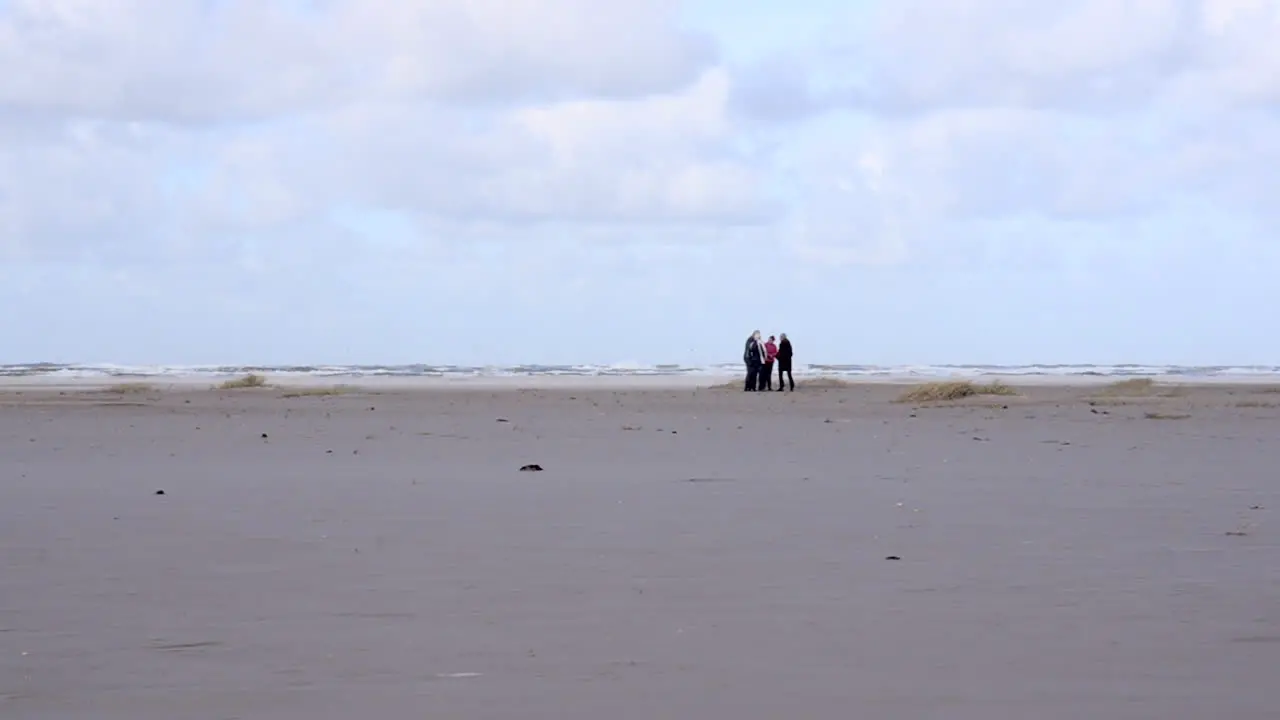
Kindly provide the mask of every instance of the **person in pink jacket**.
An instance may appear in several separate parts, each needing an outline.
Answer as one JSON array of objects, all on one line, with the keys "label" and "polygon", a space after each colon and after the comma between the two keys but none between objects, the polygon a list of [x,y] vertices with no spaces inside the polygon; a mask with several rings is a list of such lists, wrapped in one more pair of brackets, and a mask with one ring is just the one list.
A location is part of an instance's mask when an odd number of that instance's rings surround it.
[{"label": "person in pink jacket", "polygon": [[775,336],[770,335],[764,346],[765,352],[765,363],[759,381],[759,390],[772,390],[772,370],[774,366],[774,362],[778,354],[778,349]]}]

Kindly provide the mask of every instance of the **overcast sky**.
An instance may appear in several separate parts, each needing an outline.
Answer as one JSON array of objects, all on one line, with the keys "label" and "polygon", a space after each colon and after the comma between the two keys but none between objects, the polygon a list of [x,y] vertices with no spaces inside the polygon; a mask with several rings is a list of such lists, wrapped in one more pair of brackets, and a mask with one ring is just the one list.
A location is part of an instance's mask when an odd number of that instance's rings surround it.
[{"label": "overcast sky", "polygon": [[136,363],[294,362],[734,362],[749,331],[789,332],[801,361],[861,363],[1067,362],[1280,363],[1280,0],[0,0],[0,363],[41,360]]}]

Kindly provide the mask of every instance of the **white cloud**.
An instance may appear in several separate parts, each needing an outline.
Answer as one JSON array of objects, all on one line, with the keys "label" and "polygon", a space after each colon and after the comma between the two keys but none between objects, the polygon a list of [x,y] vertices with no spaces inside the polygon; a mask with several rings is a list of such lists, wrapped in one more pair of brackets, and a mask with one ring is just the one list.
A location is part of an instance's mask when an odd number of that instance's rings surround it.
[{"label": "white cloud", "polygon": [[872,110],[917,111],[946,107],[1016,106],[1085,112],[1110,109],[1131,109],[1178,99],[1215,106],[1264,101],[1280,89],[1275,36],[1280,27],[1280,11],[1275,0],[1075,0],[1063,4],[1026,0],[904,0],[880,5],[868,24],[848,29],[838,51],[859,80],[837,93]]},{"label": "white cloud", "polygon": [[616,97],[666,91],[684,84],[715,55],[709,39],[677,30],[673,20],[679,4],[670,0],[612,2],[605,13],[595,0],[346,0],[330,15],[329,30],[352,55],[367,58],[369,47],[389,48],[377,56],[374,68],[389,93],[455,98],[528,99],[534,92]]},{"label": "white cloud", "polygon": [[706,37],[677,28],[674,1],[621,0],[603,14],[592,0],[332,0],[318,3],[107,0],[12,0],[0,12],[0,107],[11,120],[0,127],[0,251],[10,257],[136,259],[140,256],[244,256],[246,237],[275,233],[285,239],[339,208],[366,206],[406,213],[446,236],[470,234],[466,224],[537,222],[596,224],[758,222],[763,204],[759,174],[732,145],[733,131],[726,117],[728,76],[710,65],[715,49]]},{"label": "white cloud", "polygon": [[301,3],[278,0],[168,0],[10,0],[0,12],[0,67],[10,68],[0,78],[0,107],[119,118],[202,122],[267,117],[372,100],[426,99],[483,102],[550,99],[583,94],[619,97],[668,91],[687,83],[715,57],[708,38],[679,30],[672,21],[677,5],[670,0],[619,0],[604,14],[593,0],[327,0]]},{"label": "white cloud", "polygon": [[674,93],[635,99],[570,101],[517,108],[508,112],[481,113],[410,103],[354,105],[312,122],[290,126],[253,141],[226,145],[219,154],[209,186],[244,196],[254,219],[267,222],[313,214],[340,201],[392,210],[427,219],[460,223],[707,224],[759,221],[763,199],[758,170],[731,147],[732,132],[724,116],[728,82],[723,72],[710,71],[693,84]]},{"label": "white cloud", "polygon": [[[901,0],[883,3],[851,25],[831,29],[838,42],[812,53],[801,71],[794,52],[782,57],[764,73],[749,67],[734,108],[756,119],[775,122],[777,136],[822,132],[820,141],[806,139],[790,176],[811,180],[813,190],[799,194],[797,247],[808,256],[862,263],[889,257],[946,256],[960,243],[977,242],[983,222],[1041,218],[1082,225],[1081,233],[1107,232],[1135,219],[1165,217],[1194,202],[1280,227],[1280,212],[1268,198],[1280,184],[1280,120],[1264,105],[1280,96],[1280,3],[1275,0],[1079,0],[1059,4],[1022,0]],[[1085,242],[1043,233],[1038,242],[1058,245],[1065,258]],[[789,114],[770,102],[783,98],[809,120],[791,124]],[[849,121],[842,133],[826,131],[831,123],[812,119],[833,114]],[[858,164],[859,156],[876,158],[874,174]]]},{"label": "white cloud", "polygon": [[1275,40],[1280,34],[1280,4],[1274,0],[1203,0],[1200,11],[1196,62],[1182,76],[1175,78],[1174,97],[1186,103],[1230,102],[1236,104],[1258,106],[1280,102],[1280,47]]},{"label": "white cloud", "polygon": [[9,0],[0,12],[0,134],[0,257],[82,262],[221,262],[262,269],[291,256],[335,258],[378,245],[377,232],[353,232],[338,216],[374,211],[394,215],[400,229],[381,244],[416,262],[438,261],[460,244],[546,243],[565,236],[601,244],[705,245],[725,241],[787,247],[803,260],[833,264],[889,264],[954,253],[987,223],[1036,218],[1094,225],[1160,215],[1192,199],[1272,223],[1278,216],[1271,201],[1280,176],[1280,126],[1262,105],[1280,91],[1280,13],[1274,0],[1077,0],[1057,4],[1024,0],[898,0],[882,3],[866,25],[831,29],[849,41],[806,62],[799,40],[778,60],[732,73],[705,34],[680,29],[677,0],[617,0],[606,14],[595,0],[221,0]]}]

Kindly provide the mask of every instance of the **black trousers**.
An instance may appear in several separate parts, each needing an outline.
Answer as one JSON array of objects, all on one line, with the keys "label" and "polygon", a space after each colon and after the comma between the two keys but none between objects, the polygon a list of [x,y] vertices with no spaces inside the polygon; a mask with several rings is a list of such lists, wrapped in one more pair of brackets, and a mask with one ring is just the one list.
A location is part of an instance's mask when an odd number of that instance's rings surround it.
[{"label": "black trousers", "polygon": [[794,392],[795,385],[791,370],[791,365],[788,361],[787,363],[781,362],[777,363],[779,380],[778,385],[778,391],[782,391],[785,387],[784,380],[784,372],[790,383],[789,388]]},{"label": "black trousers", "polygon": [[759,377],[761,374],[762,366],[755,363],[748,363],[746,367],[746,374],[745,391],[756,391],[759,383]]},{"label": "black trousers", "polygon": [[762,391],[772,389],[772,372],[774,363],[770,362],[764,363],[764,365],[758,381],[758,389]]}]

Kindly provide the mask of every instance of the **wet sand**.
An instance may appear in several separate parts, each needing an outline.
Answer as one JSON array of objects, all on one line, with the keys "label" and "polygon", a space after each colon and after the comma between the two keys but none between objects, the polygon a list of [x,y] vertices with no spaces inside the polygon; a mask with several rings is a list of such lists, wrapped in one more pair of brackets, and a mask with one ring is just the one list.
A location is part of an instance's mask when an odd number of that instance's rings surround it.
[{"label": "wet sand", "polygon": [[320,720],[358,717],[559,720],[850,718],[1259,720],[1280,714],[1280,395],[1272,388],[1215,386],[1126,398],[1098,388],[1034,386],[1018,398],[984,397],[933,406],[892,403],[902,387],[862,386],[769,395],[692,388],[385,391],[290,397],[280,389],[114,393],[29,388],[0,391],[0,716],[8,720]]}]

